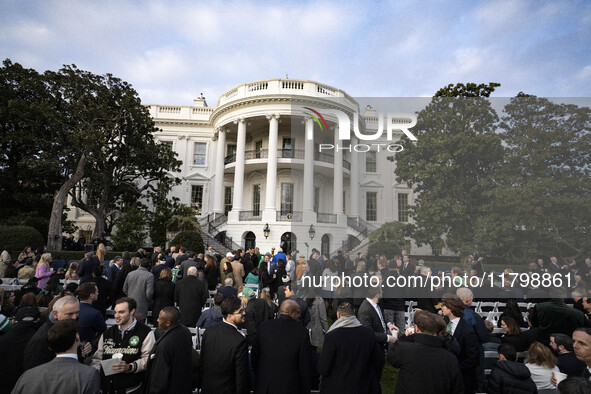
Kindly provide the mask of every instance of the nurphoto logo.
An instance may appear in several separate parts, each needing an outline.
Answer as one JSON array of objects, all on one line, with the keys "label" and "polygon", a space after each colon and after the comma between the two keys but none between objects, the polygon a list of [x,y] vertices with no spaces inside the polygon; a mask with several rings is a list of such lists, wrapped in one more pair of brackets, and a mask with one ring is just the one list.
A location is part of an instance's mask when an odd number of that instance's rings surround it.
[{"label": "nurphoto logo", "polygon": [[[322,113],[319,111],[309,107],[303,107],[303,113],[313,119],[318,125],[321,131],[328,131],[328,125],[323,115],[331,115],[337,118],[338,124],[338,139],[344,141],[351,140],[351,130],[360,141],[372,141],[382,138],[384,131],[384,117],[386,120],[386,138],[389,142],[393,140],[394,131],[400,131],[406,135],[411,141],[417,141],[417,138],[408,130],[417,124],[417,118],[415,114],[409,113],[387,113],[385,118],[383,113],[378,113],[378,126],[377,131],[373,134],[364,134],[359,131],[359,116],[358,112],[353,112],[353,127],[351,127],[351,121],[348,115],[344,111],[333,109],[322,109]],[[403,150],[403,146],[399,144],[392,144],[375,143],[371,144],[359,144],[344,146],[337,144],[319,144],[319,151],[334,150],[338,151],[341,150],[360,152],[368,152],[374,147],[378,152],[383,148],[389,152],[395,153]],[[309,129],[306,134],[306,138],[309,140],[314,140],[313,130]]]}]

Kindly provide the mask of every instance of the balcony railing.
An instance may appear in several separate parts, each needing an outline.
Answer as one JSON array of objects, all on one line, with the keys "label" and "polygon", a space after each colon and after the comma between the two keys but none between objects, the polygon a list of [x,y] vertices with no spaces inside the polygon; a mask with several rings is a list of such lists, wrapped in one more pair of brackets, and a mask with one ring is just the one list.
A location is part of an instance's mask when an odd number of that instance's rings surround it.
[{"label": "balcony railing", "polygon": [[284,213],[283,213],[279,211],[276,214],[276,220],[280,222],[302,222],[303,220],[303,215],[301,211],[299,213],[299,211]]},{"label": "balcony railing", "polygon": [[240,211],[239,216],[239,221],[256,221],[261,220],[261,212],[260,210],[258,211]]},{"label": "balcony railing", "polygon": [[[297,149],[278,149],[277,152],[278,153],[277,157],[280,158],[299,159],[303,160],[305,157],[305,151]],[[251,150],[245,152],[245,160],[262,159],[268,158],[268,149],[262,149],[260,150]],[[314,154],[314,160],[331,164],[334,164],[334,157],[332,154],[316,152]],[[236,154],[232,154],[225,157],[224,161],[225,165],[233,163],[236,161]],[[343,167],[350,171],[351,167],[350,163],[343,159]]]},{"label": "balcony railing", "polygon": [[337,216],[336,214],[328,213],[318,213],[317,216],[317,222],[320,223],[337,223]]}]

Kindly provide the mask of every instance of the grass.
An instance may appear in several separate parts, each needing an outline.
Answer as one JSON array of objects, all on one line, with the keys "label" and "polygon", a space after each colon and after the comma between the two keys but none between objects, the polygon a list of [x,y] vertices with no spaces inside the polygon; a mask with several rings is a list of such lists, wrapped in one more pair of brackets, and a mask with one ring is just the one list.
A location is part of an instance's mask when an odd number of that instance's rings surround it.
[{"label": "grass", "polygon": [[387,362],[386,363],[382,372],[381,383],[382,392],[385,394],[389,393],[393,393],[395,391],[399,370],[393,367]]}]

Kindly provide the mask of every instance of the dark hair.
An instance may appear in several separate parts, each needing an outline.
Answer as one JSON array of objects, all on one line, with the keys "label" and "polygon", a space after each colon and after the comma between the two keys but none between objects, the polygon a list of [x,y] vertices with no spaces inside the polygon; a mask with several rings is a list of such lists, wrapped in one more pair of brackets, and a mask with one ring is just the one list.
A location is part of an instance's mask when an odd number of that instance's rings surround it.
[{"label": "dark hair", "polygon": [[519,335],[521,332],[519,325],[515,319],[511,317],[507,316],[505,316],[500,320],[504,321],[507,326],[507,334],[514,335]]},{"label": "dark hair", "polygon": [[242,306],[242,304],[241,300],[236,297],[230,297],[224,299],[221,304],[221,312],[223,317],[226,318],[227,316],[232,314],[239,310]]},{"label": "dark hair", "polygon": [[455,317],[463,317],[464,313],[464,304],[458,296],[451,294],[445,294],[441,300],[441,304],[447,307]]},{"label": "dark hair", "polygon": [[233,268],[230,262],[228,261],[227,260],[225,264],[224,271],[227,273],[231,273],[233,272]]},{"label": "dark hair", "polygon": [[371,286],[367,288],[367,298],[373,299],[371,298],[373,298],[381,292],[381,288],[379,287],[378,287]]},{"label": "dark hair", "polygon": [[213,301],[214,305],[220,305],[224,299],[224,295],[220,293],[216,293],[213,298]]},{"label": "dark hair", "polygon": [[420,330],[422,332],[435,335],[439,332],[439,325],[436,319],[434,314],[427,311],[420,310],[415,312],[414,317],[414,322]]},{"label": "dark hair", "polygon": [[78,296],[79,300],[85,300],[87,299],[96,291],[97,287],[95,283],[93,282],[86,282],[79,286],[76,292],[77,297]]},{"label": "dark hair", "polygon": [[573,351],[573,346],[574,342],[572,338],[567,335],[559,333],[554,333],[549,336],[554,338],[554,341],[557,347],[564,346],[565,350],[571,352]]},{"label": "dark hair", "polygon": [[349,301],[344,301],[339,303],[337,311],[339,312],[341,316],[353,316],[354,314],[354,309],[352,305]]},{"label": "dark hair", "polygon": [[512,344],[508,343],[504,343],[499,346],[498,350],[498,354],[503,356],[509,361],[513,361],[513,362],[517,361],[517,353],[516,349]]},{"label": "dark hair", "polygon": [[577,376],[572,376],[560,382],[557,387],[560,394],[587,394],[591,393],[591,382],[587,379],[583,377]]},{"label": "dark hair", "polygon": [[280,268],[285,268],[285,261],[282,259],[278,259],[277,263],[277,267]]},{"label": "dark hair", "polygon": [[131,253],[128,251],[124,251],[122,254],[122,258],[125,260],[130,260],[131,258]]},{"label": "dark hair", "polygon": [[72,347],[76,340],[76,335],[78,331],[76,321],[71,319],[58,321],[49,329],[47,335],[47,342],[50,349],[56,353],[64,353]]},{"label": "dark hair", "polygon": [[165,307],[161,310],[167,317],[171,324],[177,324],[180,319],[180,312],[176,307],[172,306],[169,306]]},{"label": "dark hair", "polygon": [[258,276],[259,274],[259,269],[256,265],[255,268],[254,266],[251,272],[253,275]]},{"label": "dark hair", "polygon": [[331,272],[336,272],[337,270],[337,265],[335,261],[335,259],[329,259],[326,266]]},{"label": "dark hair", "polygon": [[69,293],[74,294],[76,293],[78,287],[79,287],[78,283],[72,282],[71,282],[67,284],[64,290]]},{"label": "dark hair", "polygon": [[142,258],[140,261],[140,266],[147,269],[150,267],[151,262],[149,258]]},{"label": "dark hair", "polygon": [[115,303],[115,305],[121,304],[123,303],[127,303],[129,312],[136,309],[137,307],[137,303],[135,299],[128,297],[122,297],[118,299],[117,299]]},{"label": "dark hair", "polygon": [[98,277],[102,276],[103,270],[103,265],[99,264],[100,265],[96,265],[93,269],[92,274],[94,277]]}]

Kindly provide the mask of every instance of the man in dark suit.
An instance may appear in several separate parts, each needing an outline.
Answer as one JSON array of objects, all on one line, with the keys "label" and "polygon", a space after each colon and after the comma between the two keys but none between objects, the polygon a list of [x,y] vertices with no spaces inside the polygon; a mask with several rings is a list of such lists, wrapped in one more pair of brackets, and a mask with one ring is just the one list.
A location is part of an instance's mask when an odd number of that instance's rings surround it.
[{"label": "man in dark suit", "polygon": [[550,347],[557,358],[557,365],[562,373],[564,373],[569,376],[580,376],[586,368],[586,366],[584,362],[578,359],[573,351],[573,342],[572,338],[564,334],[554,333],[550,336]]},{"label": "man in dark suit", "polygon": [[158,317],[158,329],[164,331],[163,335],[159,338],[151,352],[147,368],[146,388],[145,393],[178,393],[191,394],[193,390],[192,383],[192,343],[191,334],[187,328],[179,324],[180,312],[174,306],[168,306],[161,310]]},{"label": "man in dark suit", "polygon": [[[257,333],[252,351],[252,360],[253,368],[257,374],[255,393],[309,393],[311,386],[311,376],[312,354],[308,330],[297,323],[300,312],[300,306],[294,300],[285,300],[280,307],[280,315],[278,319],[268,320],[262,322]],[[281,373],[275,370],[279,359],[281,364]]]},{"label": "man in dark suit", "polygon": [[337,310],[337,319],[330,328],[325,337],[321,355],[316,368],[322,377],[320,390],[324,393],[357,393],[362,394],[379,392],[380,386],[379,376],[384,365],[384,353],[380,345],[376,342],[374,334],[370,328],[362,326],[355,316],[352,303],[346,301],[340,303]]},{"label": "man in dark suit", "polygon": [[414,326],[415,334],[400,340],[390,347],[387,357],[389,363],[396,368],[400,369],[397,382],[396,393],[411,393],[434,394],[438,393],[459,394],[464,392],[463,382],[458,361],[452,353],[445,349],[444,340],[438,336],[439,328],[436,315],[425,311],[417,311],[414,316]]},{"label": "man in dark suit", "polygon": [[403,257],[403,263],[401,269],[401,273],[399,273],[403,276],[409,276],[414,275],[415,268],[413,264],[410,261],[409,257],[405,254]]},{"label": "man in dark suit", "polygon": [[232,297],[224,300],[221,305],[221,309],[224,320],[219,324],[206,329],[201,342],[201,353],[199,361],[199,386],[204,394],[230,393],[245,394],[250,393],[250,385],[248,367],[248,350],[246,338],[236,327],[244,323],[245,312],[241,305],[241,301],[237,298]]},{"label": "man in dark suit", "polygon": [[100,380],[98,370],[78,362],[77,355],[77,350],[81,343],[77,330],[77,326],[74,320],[59,321],[51,327],[47,334],[47,342],[51,350],[56,353],[56,358],[49,362],[26,371],[19,379],[12,393],[19,394],[37,393],[42,394],[58,393],[63,394],[83,394],[100,393]]},{"label": "man in dark suit", "polygon": [[464,313],[464,303],[456,296],[452,294],[447,294],[443,296],[441,303],[441,308],[447,324],[447,330],[454,338],[458,344],[460,350],[458,358],[464,384],[464,393],[474,393],[477,388],[477,369],[480,359],[480,352],[478,339],[472,326],[463,319]]},{"label": "man in dark suit", "polygon": [[188,327],[195,327],[198,320],[201,314],[201,311],[208,297],[208,293],[207,286],[205,282],[197,278],[197,268],[192,266],[188,269],[187,273],[188,275],[175,284],[175,301],[181,311],[181,324],[182,324]]},{"label": "man in dark suit", "polygon": [[91,252],[87,252],[84,259],[80,261],[79,266],[76,272],[80,280],[80,284],[87,282],[92,280],[92,273],[95,266],[100,265],[98,258]]},{"label": "man in dark suit", "polygon": [[374,332],[376,341],[385,347],[389,343],[395,343],[395,338],[391,331],[396,327],[393,323],[385,321],[381,310],[378,304],[379,299],[381,296],[381,287],[369,287],[367,291],[367,297],[361,304],[358,311],[358,318],[361,324],[364,326],[370,327]]}]

